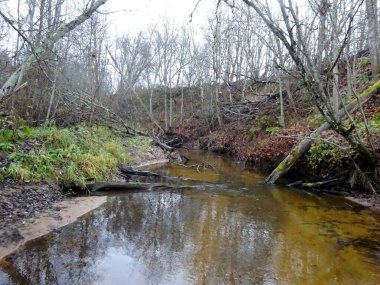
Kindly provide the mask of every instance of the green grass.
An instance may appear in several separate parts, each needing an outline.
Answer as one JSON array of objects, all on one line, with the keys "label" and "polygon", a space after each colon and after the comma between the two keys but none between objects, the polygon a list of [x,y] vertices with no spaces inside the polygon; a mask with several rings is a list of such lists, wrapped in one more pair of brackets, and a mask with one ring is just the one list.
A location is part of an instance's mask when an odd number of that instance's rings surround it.
[{"label": "green grass", "polygon": [[371,64],[371,61],[369,57],[361,57],[363,58],[359,58],[358,63],[360,68],[364,68]]},{"label": "green grass", "polygon": [[[39,182],[48,180],[53,181],[64,187],[73,185],[83,186],[89,181],[101,181],[110,180],[116,172],[119,164],[133,164],[132,153],[137,150],[142,151],[149,149],[150,145],[149,140],[144,138],[122,138],[115,135],[105,127],[94,127],[78,126],[71,128],[41,127],[37,128],[17,127],[11,128],[1,128],[0,133],[0,152],[8,157],[9,165],[0,169],[0,180],[27,181]],[[0,122],[3,127],[5,122]]]},{"label": "green grass", "polygon": [[274,135],[278,134],[281,129],[281,128],[276,126],[274,127],[270,127],[266,128],[266,132],[271,133],[269,134]]},{"label": "green grass", "polygon": [[373,119],[368,122],[368,126],[371,133],[372,132],[374,134],[380,134],[380,114],[377,114]]}]

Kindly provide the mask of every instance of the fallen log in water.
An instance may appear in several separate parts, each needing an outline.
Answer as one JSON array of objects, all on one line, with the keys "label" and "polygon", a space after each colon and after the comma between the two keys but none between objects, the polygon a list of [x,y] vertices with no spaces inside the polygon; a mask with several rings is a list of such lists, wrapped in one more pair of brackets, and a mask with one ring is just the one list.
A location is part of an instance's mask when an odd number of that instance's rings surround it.
[{"label": "fallen log in water", "polygon": [[[313,141],[319,137],[322,133],[330,128],[330,124],[326,122],[317,129],[311,133],[309,137],[307,137],[300,142],[295,146],[293,148],[286,158],[281,162],[278,165],[264,181],[268,184],[273,184],[285,173],[308,151]],[[352,113],[358,109],[360,105],[364,104],[367,101],[375,94],[380,90],[380,80],[361,93],[357,99],[352,101],[339,111],[338,116],[339,120],[345,119],[347,115]]]},{"label": "fallen log in water", "polygon": [[155,186],[157,186],[157,185],[146,183],[132,183],[134,184],[128,183],[94,183],[86,185],[87,189],[91,192],[104,191],[121,190],[130,191],[152,191]]},{"label": "fallen log in water", "polygon": [[336,181],[332,181],[307,183],[301,181],[297,181],[293,183],[288,184],[287,186],[294,188],[301,189],[307,191],[325,194],[328,194],[338,196],[347,196],[353,194],[346,191],[341,191],[340,189],[338,190],[330,189],[328,188],[339,184],[339,181],[335,180]]},{"label": "fallen log in water", "polygon": [[103,191],[112,190],[121,190],[132,191],[134,190],[139,191],[143,190],[144,191],[149,191],[153,188],[151,184],[142,184],[116,183],[92,183],[94,184],[89,184],[87,185],[87,189],[91,192]]},{"label": "fallen log in water", "polygon": [[159,174],[148,171],[144,171],[127,166],[123,165],[120,165],[119,167],[119,171],[120,171],[123,177],[128,178],[135,175],[135,176],[152,177],[160,177],[160,175]]},{"label": "fallen log in water", "polygon": [[336,178],[334,179],[330,179],[325,181],[315,182],[307,182],[299,181],[292,183],[288,184],[289,187],[299,188],[308,189],[316,189],[326,187],[330,187],[334,185],[336,185],[342,182],[342,179],[338,179]]},{"label": "fallen log in water", "polygon": [[100,182],[98,183],[94,183],[86,185],[88,191],[92,193],[97,192],[109,192],[113,191],[128,192],[134,192],[134,191],[138,192],[142,191],[144,192],[159,191],[167,190],[165,191],[179,191],[184,189],[197,188],[197,186],[187,185],[174,185],[172,186],[164,184],[144,183],[114,183]]}]

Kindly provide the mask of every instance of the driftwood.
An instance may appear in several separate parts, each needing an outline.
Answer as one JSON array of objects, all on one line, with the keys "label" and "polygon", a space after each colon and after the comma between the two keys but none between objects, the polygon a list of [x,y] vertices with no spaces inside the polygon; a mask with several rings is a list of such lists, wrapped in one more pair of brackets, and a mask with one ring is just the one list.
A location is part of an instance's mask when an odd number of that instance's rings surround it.
[{"label": "driftwood", "polygon": [[146,184],[138,183],[134,184],[126,183],[94,183],[86,185],[87,189],[91,192],[104,191],[112,191],[116,190],[131,191],[152,191],[154,185],[150,184]]},{"label": "driftwood", "polygon": [[[184,181],[190,181],[191,179],[173,176],[166,176],[162,175],[152,172],[148,171],[144,171],[127,166],[123,165],[119,166],[120,175],[128,180],[133,176],[151,177],[158,178],[162,178],[169,181],[179,182]],[[121,183],[121,185],[126,185],[122,183]],[[112,182],[111,185],[113,185]]]},{"label": "driftwood", "polygon": [[144,171],[127,166],[123,165],[119,165],[119,170],[124,177],[129,178],[132,176],[136,176],[151,177],[160,177],[160,175],[159,174],[148,171]]},{"label": "driftwood", "polygon": [[202,162],[204,163],[196,164],[186,165],[187,161],[184,162],[186,163],[180,164],[180,165],[187,168],[196,168],[197,171],[200,172],[200,170],[205,170],[210,169],[216,172],[216,169],[211,165],[207,163]]},{"label": "driftwood", "polygon": [[176,137],[166,143],[168,145],[171,147],[176,148],[180,148],[183,144],[183,138],[181,137]]},{"label": "driftwood", "polygon": [[[327,130],[331,127],[328,123],[324,123],[324,124],[310,134],[310,136],[302,140],[298,145],[294,147],[290,153],[271,173],[266,179],[265,182],[268,184],[273,184],[284,174],[307,152],[310,147],[312,143],[323,131]],[[359,105],[364,103],[374,95],[380,88],[380,80],[379,80],[361,94],[360,94],[359,98],[360,103],[355,100],[348,104],[345,109],[340,110],[339,115],[338,113],[339,120],[343,119],[349,114],[355,111],[359,108]]]},{"label": "driftwood", "polygon": [[307,183],[300,181],[288,184],[289,187],[306,190],[306,191],[310,191],[318,193],[334,195],[339,196],[347,196],[352,194],[346,191],[345,191],[330,189],[328,188],[339,184],[343,180],[337,179],[330,179],[330,180],[318,182]]},{"label": "driftwood", "polygon": [[158,146],[165,151],[171,152],[175,149],[174,148],[160,141],[159,138],[155,137],[151,139],[153,140],[153,142]]},{"label": "driftwood", "polygon": [[342,179],[334,178],[335,179],[330,179],[325,181],[313,182],[307,182],[299,181],[292,183],[288,184],[289,187],[297,188],[310,189],[317,189],[325,187],[330,187],[334,185],[336,185],[342,182]]}]

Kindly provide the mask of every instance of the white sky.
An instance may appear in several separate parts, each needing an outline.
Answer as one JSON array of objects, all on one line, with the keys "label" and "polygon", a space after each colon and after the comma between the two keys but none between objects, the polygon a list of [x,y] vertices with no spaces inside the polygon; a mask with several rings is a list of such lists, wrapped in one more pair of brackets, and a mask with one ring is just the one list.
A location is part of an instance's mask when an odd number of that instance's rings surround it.
[{"label": "white sky", "polygon": [[[162,18],[166,17],[174,22],[175,26],[181,26],[188,23],[190,19],[189,16],[194,9],[198,0],[108,0],[105,6],[110,12],[121,11],[109,15],[108,17],[111,27],[113,33],[120,35],[129,32],[133,33],[155,24],[159,23]],[[215,0],[202,0],[199,4],[193,16],[193,20],[191,24],[194,27],[200,27],[205,26],[209,12],[215,9]]]}]

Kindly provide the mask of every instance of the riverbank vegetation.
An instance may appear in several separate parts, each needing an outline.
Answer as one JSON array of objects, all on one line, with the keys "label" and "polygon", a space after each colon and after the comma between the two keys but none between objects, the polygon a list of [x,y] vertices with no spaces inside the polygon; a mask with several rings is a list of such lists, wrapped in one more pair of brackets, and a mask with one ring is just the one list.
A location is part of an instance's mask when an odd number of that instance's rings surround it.
[{"label": "riverbank vegetation", "polygon": [[98,126],[88,127],[84,125],[78,125],[74,127],[60,128],[53,126],[45,126],[30,128],[21,121],[10,117],[1,120],[0,142],[1,161],[0,178],[2,182],[8,181],[31,182],[52,182],[64,188],[72,186],[83,186],[92,181],[102,181],[113,180],[119,165],[129,165],[133,163],[131,152],[146,152],[150,147],[150,141],[145,138],[131,138],[118,136],[105,127]]},{"label": "riverbank vegetation", "polygon": [[[266,181],[273,184],[284,175],[296,180],[324,185],[327,181],[346,189],[374,194],[379,192],[380,119],[379,80],[380,63],[379,10],[377,1],[341,1],[311,0],[300,3],[278,0],[270,8],[265,1],[216,1],[214,9],[208,16],[207,25],[201,30],[189,23],[180,27],[172,26],[168,18],[138,32],[115,36],[108,21],[113,13],[107,13],[107,1],[80,1],[81,7],[75,6],[64,0],[18,1],[19,6],[27,4],[29,8],[15,14],[7,1],[1,2],[0,27],[0,94],[4,120],[14,117],[23,119],[25,124],[14,129],[4,124],[0,143],[4,156],[2,179],[39,181],[53,178],[63,185],[74,182],[83,185],[88,179],[101,180],[110,176],[118,163],[128,163],[130,159],[120,135],[137,136],[142,134],[176,147],[200,148],[231,155],[255,167],[271,172]],[[199,1],[189,13],[197,13]],[[5,44],[8,38],[17,39],[11,44]],[[26,151],[28,144],[33,144],[33,151]]]}]

